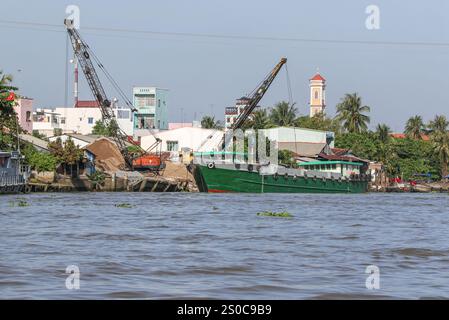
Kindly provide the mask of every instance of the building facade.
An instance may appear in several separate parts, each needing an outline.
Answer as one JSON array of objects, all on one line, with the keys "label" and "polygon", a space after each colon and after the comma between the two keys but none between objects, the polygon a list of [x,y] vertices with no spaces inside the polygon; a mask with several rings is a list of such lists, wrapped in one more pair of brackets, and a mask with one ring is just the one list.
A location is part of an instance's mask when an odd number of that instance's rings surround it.
[{"label": "building facade", "polygon": [[238,99],[234,107],[227,107],[225,110],[225,129],[228,130],[232,127],[240,115],[244,112],[245,108],[247,108],[250,101],[250,99],[246,97],[241,97],[243,98]]},{"label": "building facade", "polygon": [[321,113],[325,114],[326,104],[326,81],[324,77],[323,78],[318,72],[314,77],[310,79],[310,117],[314,117],[316,115]]},{"label": "building facade", "polygon": [[[103,120],[101,111],[97,103],[93,102],[83,102],[72,108],[66,108],[62,107],[53,109],[37,109],[33,114],[33,129],[48,137],[54,136],[57,130],[62,134],[74,134],[87,135],[92,134],[96,122]],[[131,110],[127,107],[122,107],[116,104],[112,106],[116,120],[121,129],[129,136],[133,136],[133,115]]]},{"label": "building facade", "polygon": [[32,133],[33,129],[33,99],[22,97],[24,98],[19,98],[14,102],[16,102],[14,108],[14,109],[17,114],[19,124],[24,131],[28,133]]},{"label": "building facade", "polygon": [[217,151],[224,133],[222,130],[206,129],[194,127],[185,127],[177,129],[162,131],[153,135],[142,137],[141,142],[141,146],[145,151],[155,143],[157,138],[161,140],[161,151],[171,153],[171,158],[176,158],[184,150],[188,150],[192,152],[201,151]]},{"label": "building facade", "polygon": [[138,135],[138,131],[143,130],[168,130],[168,90],[154,87],[133,87],[133,104],[137,111],[134,115],[133,123],[134,127],[134,133]]}]

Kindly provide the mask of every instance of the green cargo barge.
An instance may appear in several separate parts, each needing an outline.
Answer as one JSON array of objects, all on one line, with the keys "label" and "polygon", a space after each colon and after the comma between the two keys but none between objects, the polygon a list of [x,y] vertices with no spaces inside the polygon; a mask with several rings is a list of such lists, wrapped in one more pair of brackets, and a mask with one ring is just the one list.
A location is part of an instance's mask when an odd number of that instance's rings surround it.
[{"label": "green cargo barge", "polygon": [[368,184],[372,177],[362,174],[358,175],[344,176],[341,174],[328,172],[310,171],[302,169],[289,169],[284,167],[272,165],[264,166],[241,164],[218,164],[214,162],[207,163],[197,163],[193,165],[194,169],[194,176],[200,192],[217,193],[300,193],[364,193],[368,191]]}]

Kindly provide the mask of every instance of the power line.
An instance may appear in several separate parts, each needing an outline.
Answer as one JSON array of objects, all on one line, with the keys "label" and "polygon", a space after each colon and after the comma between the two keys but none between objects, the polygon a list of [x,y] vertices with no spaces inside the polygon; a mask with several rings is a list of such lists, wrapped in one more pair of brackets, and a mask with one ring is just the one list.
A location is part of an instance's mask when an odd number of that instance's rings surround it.
[{"label": "power line", "polygon": [[[219,34],[197,33],[171,32],[153,31],[149,30],[129,29],[95,27],[94,27],[83,27],[83,30],[99,31],[117,33],[129,33],[136,34],[181,37],[211,38],[216,39],[242,40],[251,41],[266,41],[289,42],[314,43],[341,44],[377,45],[398,46],[411,46],[434,47],[449,47],[449,42],[424,42],[402,41],[371,41],[365,40],[323,39],[301,38],[279,37],[257,36],[231,35]],[[53,24],[32,22],[5,20],[0,20],[0,23],[42,28],[43,27],[60,28],[63,32],[63,26]]]}]

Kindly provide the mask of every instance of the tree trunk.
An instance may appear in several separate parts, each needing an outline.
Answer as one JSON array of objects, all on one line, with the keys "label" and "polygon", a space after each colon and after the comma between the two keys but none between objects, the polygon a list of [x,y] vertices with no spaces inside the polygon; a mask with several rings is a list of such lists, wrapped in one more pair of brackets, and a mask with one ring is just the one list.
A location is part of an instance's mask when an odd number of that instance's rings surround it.
[{"label": "tree trunk", "polygon": [[448,165],[447,160],[444,156],[442,160],[441,158],[441,169],[442,179],[447,180],[448,174]]}]

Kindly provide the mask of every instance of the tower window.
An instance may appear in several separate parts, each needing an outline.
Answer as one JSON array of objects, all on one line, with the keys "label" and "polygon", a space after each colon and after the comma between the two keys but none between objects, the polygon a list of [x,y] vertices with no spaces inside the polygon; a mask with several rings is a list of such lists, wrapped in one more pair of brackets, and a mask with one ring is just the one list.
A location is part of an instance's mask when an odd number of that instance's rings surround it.
[{"label": "tower window", "polygon": [[315,99],[318,100],[319,98],[319,92],[317,91],[315,91]]}]

